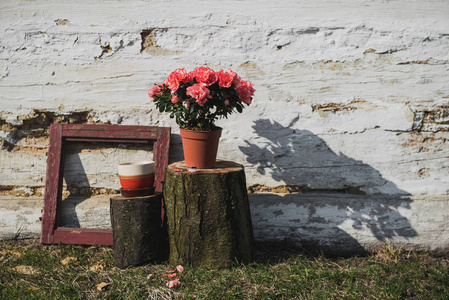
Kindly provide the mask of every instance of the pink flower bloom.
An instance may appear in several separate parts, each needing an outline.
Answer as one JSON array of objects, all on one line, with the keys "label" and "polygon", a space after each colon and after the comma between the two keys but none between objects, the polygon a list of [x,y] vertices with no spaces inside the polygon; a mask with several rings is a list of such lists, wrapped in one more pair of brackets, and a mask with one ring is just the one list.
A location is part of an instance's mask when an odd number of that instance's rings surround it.
[{"label": "pink flower bloom", "polygon": [[159,93],[160,89],[160,88],[159,84],[155,84],[148,92],[149,97],[153,100],[154,100],[154,97],[153,96]]},{"label": "pink flower bloom", "polygon": [[217,72],[218,76],[218,81],[220,86],[222,87],[229,88],[232,84],[234,80],[234,79],[237,75],[236,73],[228,69],[225,73],[221,68],[221,70]]},{"label": "pink flower bloom", "polygon": [[187,74],[186,70],[184,69],[176,69],[176,70],[172,72],[164,82],[164,83],[171,91],[173,93],[177,91],[179,87],[180,83],[185,82],[185,81]]},{"label": "pink flower bloom", "polygon": [[179,285],[177,284],[181,284],[180,283],[178,278],[175,279],[170,281],[166,283],[166,286],[170,288],[174,288],[172,287]]},{"label": "pink flower bloom", "polygon": [[182,265],[178,265],[177,267],[176,265],[176,269],[177,269],[179,273],[182,273],[184,269]]},{"label": "pink flower bloom", "polygon": [[184,80],[187,84],[187,82],[192,82],[194,80],[196,72],[195,74],[195,70],[193,71],[192,71],[186,74],[186,76]]},{"label": "pink flower bloom", "polygon": [[177,71],[182,69],[178,69],[174,71],[169,75],[169,76],[164,82],[165,85],[170,89],[172,93],[176,92],[179,87],[180,83],[180,82],[179,78],[185,78],[185,74],[184,77],[182,75],[182,71]]},{"label": "pink flower bloom", "polygon": [[173,103],[177,103],[179,99],[176,95],[172,95],[171,102]]},{"label": "pink flower bloom", "polygon": [[199,83],[203,83],[207,86],[209,86],[217,82],[218,78],[218,77],[215,71],[207,67],[202,66],[197,68],[192,72],[194,72],[194,76],[198,84]]},{"label": "pink flower bloom", "polygon": [[169,75],[172,76],[178,80],[180,82],[185,82],[185,77],[186,79],[187,74],[186,70],[183,68],[178,68]]},{"label": "pink flower bloom", "polygon": [[185,101],[184,100],[183,105],[185,108],[189,108],[190,106],[190,102],[189,101]]},{"label": "pink flower bloom", "polygon": [[240,87],[241,85],[241,80],[240,76],[236,75],[233,80],[233,82],[232,82],[235,87]]},{"label": "pink flower bloom", "polygon": [[251,98],[255,91],[252,84],[249,82],[241,80],[241,85],[238,87],[236,87],[236,90],[241,101],[247,104],[251,104]]},{"label": "pink flower bloom", "polygon": [[210,91],[206,86],[204,83],[202,84],[195,84],[191,86],[186,89],[186,95],[190,96],[196,99],[198,101],[196,101],[200,106],[204,106],[204,105],[208,100],[208,99],[212,98],[210,95]]},{"label": "pink flower bloom", "polygon": [[165,80],[164,79],[164,84],[170,89],[172,93],[177,91],[177,90],[179,87],[179,82],[176,78],[170,77]]}]

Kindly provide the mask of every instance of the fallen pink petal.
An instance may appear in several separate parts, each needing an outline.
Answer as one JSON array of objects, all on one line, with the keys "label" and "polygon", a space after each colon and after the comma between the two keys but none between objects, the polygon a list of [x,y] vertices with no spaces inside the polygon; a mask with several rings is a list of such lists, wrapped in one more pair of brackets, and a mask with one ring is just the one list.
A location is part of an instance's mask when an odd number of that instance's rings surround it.
[{"label": "fallen pink petal", "polygon": [[174,270],[170,270],[166,271],[166,273],[174,273],[176,271]]},{"label": "fallen pink petal", "polygon": [[147,275],[147,279],[150,279],[151,278],[153,274],[151,274],[151,273]]},{"label": "fallen pink petal", "polygon": [[177,267],[176,265],[176,269],[177,269],[179,273],[182,273],[184,269],[182,265],[178,265]]},{"label": "fallen pink petal", "polygon": [[176,273],[173,273],[166,275],[170,278],[176,277],[178,275]]},{"label": "fallen pink petal", "polygon": [[170,281],[166,283],[166,286],[170,288],[174,288],[173,287],[178,285],[179,283],[179,279],[177,278],[175,279]]}]

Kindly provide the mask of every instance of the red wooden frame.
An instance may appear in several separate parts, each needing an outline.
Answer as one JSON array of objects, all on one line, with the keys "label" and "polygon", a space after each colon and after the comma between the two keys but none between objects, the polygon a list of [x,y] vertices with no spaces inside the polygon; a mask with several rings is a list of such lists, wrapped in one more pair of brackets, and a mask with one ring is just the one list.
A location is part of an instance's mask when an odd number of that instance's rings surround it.
[{"label": "red wooden frame", "polygon": [[99,245],[112,245],[112,229],[106,229],[71,228],[59,227],[61,215],[62,187],[63,183],[64,159],[65,142],[69,141],[74,142],[86,141],[91,142],[106,142],[147,143],[151,141],[155,141],[153,152],[153,159],[156,163],[155,178],[155,190],[161,193],[165,169],[168,164],[169,155],[170,127],[143,126],[107,125],[87,124],[52,124],[50,128],[50,136],[48,152],[43,214],[42,219],[41,243],[46,244],[55,244],[59,243],[66,244]]}]

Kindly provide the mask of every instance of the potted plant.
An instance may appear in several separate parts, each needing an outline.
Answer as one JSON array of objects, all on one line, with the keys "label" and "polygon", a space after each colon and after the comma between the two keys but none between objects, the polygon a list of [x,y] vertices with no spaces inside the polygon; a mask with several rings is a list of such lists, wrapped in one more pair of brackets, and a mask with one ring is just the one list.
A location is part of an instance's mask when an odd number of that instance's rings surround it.
[{"label": "potted plant", "polygon": [[216,126],[215,121],[220,118],[226,118],[237,110],[240,114],[245,106],[251,104],[252,98],[255,91],[252,83],[243,80],[234,72],[230,70],[225,71],[221,70],[217,72],[207,67],[201,66],[188,73],[184,68],[174,70],[162,84],[157,83],[148,91],[149,95],[160,112],[169,112],[171,118],[175,118],[180,128],[180,133],[183,140],[183,147],[186,166],[200,168],[212,168],[215,164],[217,150],[222,128]]}]

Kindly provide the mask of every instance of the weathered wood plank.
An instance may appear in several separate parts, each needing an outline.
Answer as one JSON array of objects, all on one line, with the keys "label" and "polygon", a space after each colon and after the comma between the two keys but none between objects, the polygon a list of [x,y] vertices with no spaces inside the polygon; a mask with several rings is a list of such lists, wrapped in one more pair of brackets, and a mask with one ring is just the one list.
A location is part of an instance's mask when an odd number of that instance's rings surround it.
[{"label": "weathered wood plank", "polygon": [[164,180],[165,168],[167,167],[169,160],[170,136],[171,129],[168,127],[159,127],[158,130],[158,139],[154,148],[154,160],[157,164],[156,166],[155,181],[156,191],[162,192],[162,183]]},{"label": "weathered wood plank", "polygon": [[74,142],[102,142],[121,143],[133,143],[146,144],[150,143],[150,141],[146,139],[145,140],[131,139],[125,139],[105,138],[96,137],[90,138],[81,138],[72,137],[68,138],[65,138],[65,141]]},{"label": "weathered wood plank", "polygon": [[128,139],[133,139],[142,140],[140,139],[152,140],[157,138],[157,135],[153,132],[144,132],[134,131],[134,129],[128,129],[130,130],[114,131],[109,131],[77,130],[71,130],[65,131],[64,129],[63,136],[66,137],[76,137],[89,138],[93,139],[98,138],[99,140],[110,139],[121,139],[119,138]]},{"label": "weathered wood plank", "polygon": [[122,132],[124,131],[133,133],[138,132],[152,134],[154,140],[157,136],[157,132],[158,130],[156,126],[150,126],[128,125],[116,125],[110,124],[112,125],[94,124],[63,124],[63,134],[64,136],[70,132],[88,131],[101,132]]},{"label": "weathered wood plank", "polygon": [[59,124],[52,124],[50,132],[49,147],[47,157],[47,170],[45,187],[44,204],[42,222],[42,231],[41,242],[45,244],[50,244],[54,242],[54,237],[53,233],[58,216],[58,203],[60,206],[60,201],[62,190],[62,176],[63,172],[62,155],[62,126]]},{"label": "weathered wood plank", "polygon": [[69,244],[92,245],[106,245],[113,246],[112,229],[97,229],[75,228],[70,228],[58,227],[54,232],[54,236],[53,243]]}]

